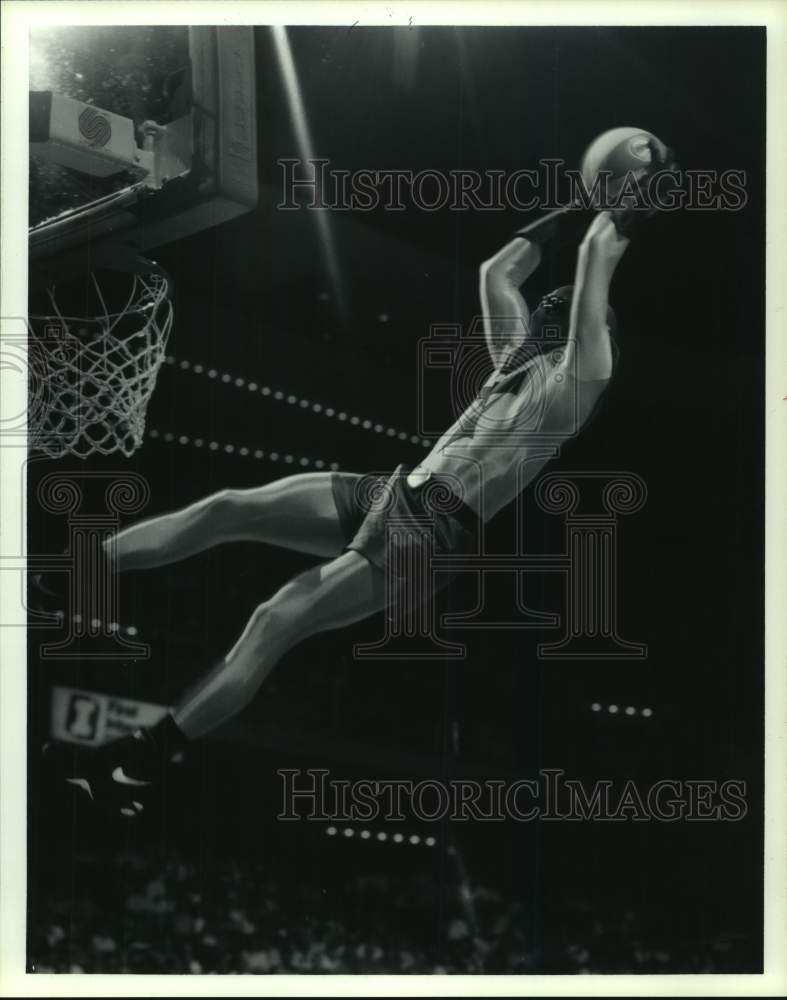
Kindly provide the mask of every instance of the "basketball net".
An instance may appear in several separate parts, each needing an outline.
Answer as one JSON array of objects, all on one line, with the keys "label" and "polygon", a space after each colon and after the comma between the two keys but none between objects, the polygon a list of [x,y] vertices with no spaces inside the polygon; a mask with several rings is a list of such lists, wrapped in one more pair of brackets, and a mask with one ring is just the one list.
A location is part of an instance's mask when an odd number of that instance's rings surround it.
[{"label": "basketball net", "polygon": [[68,454],[83,458],[97,453],[104,455],[119,452],[129,457],[143,443],[146,412],[165,353],[173,318],[169,278],[163,270],[139,257],[130,264],[119,264],[113,273],[115,280],[119,272],[126,279],[120,306],[110,305],[98,273],[90,272],[87,287],[91,307],[97,307],[93,315],[67,315],[57,285],[46,289],[48,315],[30,315],[28,433],[29,447],[56,459]]}]

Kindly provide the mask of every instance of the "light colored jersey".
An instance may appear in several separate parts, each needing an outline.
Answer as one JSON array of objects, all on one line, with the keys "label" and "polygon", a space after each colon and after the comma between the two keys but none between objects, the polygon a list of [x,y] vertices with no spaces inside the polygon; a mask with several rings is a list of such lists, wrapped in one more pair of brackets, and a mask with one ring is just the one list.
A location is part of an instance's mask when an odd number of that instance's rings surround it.
[{"label": "light colored jersey", "polygon": [[455,493],[486,522],[518,495],[559,451],[561,445],[577,434],[595,408],[610,380],[582,381],[574,377],[573,350],[565,351],[562,363],[554,364],[544,353],[533,357],[521,349],[512,353],[489,377],[478,394],[457,420],[442,436],[425,459],[409,474],[408,483],[416,488],[436,475],[447,480]]}]

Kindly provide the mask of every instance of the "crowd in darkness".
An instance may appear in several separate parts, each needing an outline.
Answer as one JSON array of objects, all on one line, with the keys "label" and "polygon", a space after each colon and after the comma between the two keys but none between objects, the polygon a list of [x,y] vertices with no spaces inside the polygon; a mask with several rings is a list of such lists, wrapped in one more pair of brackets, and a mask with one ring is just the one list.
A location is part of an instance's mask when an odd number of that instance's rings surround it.
[{"label": "crowd in darkness", "polygon": [[404,877],[381,873],[350,873],[340,894],[307,884],[284,884],[266,863],[212,863],[209,877],[193,862],[174,856],[164,861],[129,852],[118,859],[111,879],[97,857],[84,856],[76,862],[71,892],[40,886],[41,900],[32,907],[28,952],[30,972],[187,974],[346,973],[454,973],[733,972],[739,965],[742,942],[731,936],[677,946],[644,941],[643,929],[631,911],[601,914],[585,900],[567,906],[560,942],[537,943],[524,926],[532,908],[525,903],[505,901],[497,890],[476,886],[472,889],[476,927],[459,904],[435,907],[435,880],[421,872]]}]

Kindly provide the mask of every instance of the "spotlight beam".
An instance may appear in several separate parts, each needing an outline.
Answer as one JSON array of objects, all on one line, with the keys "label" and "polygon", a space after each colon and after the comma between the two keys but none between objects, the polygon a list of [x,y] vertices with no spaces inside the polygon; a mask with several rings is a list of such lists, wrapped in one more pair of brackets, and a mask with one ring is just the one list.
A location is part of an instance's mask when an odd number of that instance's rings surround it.
[{"label": "spotlight beam", "polygon": [[[286,27],[282,25],[271,25],[271,32],[279,68],[283,82],[300,159],[305,164],[315,159],[315,151],[300,84]],[[345,293],[333,231],[327,209],[319,208],[310,209],[313,215],[325,268],[330,278],[342,325],[345,330],[347,313]],[[309,167],[313,174],[310,180],[315,180],[314,167]]]}]

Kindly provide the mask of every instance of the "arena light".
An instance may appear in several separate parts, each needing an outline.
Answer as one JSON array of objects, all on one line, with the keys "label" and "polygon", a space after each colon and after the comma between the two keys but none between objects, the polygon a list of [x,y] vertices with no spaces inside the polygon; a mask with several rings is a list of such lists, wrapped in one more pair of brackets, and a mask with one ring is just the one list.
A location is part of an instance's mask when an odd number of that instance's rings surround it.
[{"label": "arena light", "polygon": [[341,828],[331,825],[325,829],[326,835],[332,837],[340,836],[347,840],[357,839],[367,841],[375,840],[380,843],[407,844],[416,847],[420,846],[433,847],[437,842],[434,836],[424,836],[414,833],[408,835],[399,831],[392,834],[384,830],[374,831],[366,827],[359,828],[348,826]]},{"label": "arena light", "polygon": [[[330,418],[335,418],[342,422],[349,422],[354,426],[379,434],[384,433],[389,437],[421,445],[430,448],[431,442],[397,429],[358,415],[350,415],[345,411],[338,411],[332,406],[302,398],[294,393],[286,393],[282,390],[274,390],[268,386],[261,386],[255,381],[249,381],[230,372],[221,372],[212,368],[207,370],[208,377],[212,379],[218,378],[225,385],[243,388],[255,393],[259,391],[265,397],[272,397],[277,401],[285,401],[290,405],[297,405],[302,409]],[[203,364],[194,364],[187,359],[179,360],[173,356],[166,356],[167,363],[184,371],[200,374],[207,372]]]},{"label": "arena light", "polygon": [[[618,715],[622,711],[625,716],[632,718],[638,715],[648,718],[653,717],[653,711],[650,707],[638,708],[632,705],[629,705],[622,709],[617,704],[613,703],[606,706],[606,710],[609,714]],[[589,707],[593,713],[599,713],[605,710],[605,706],[598,702],[592,702]]]},{"label": "arena light", "polygon": [[[209,449],[215,452],[221,450],[224,454],[259,460],[266,458],[274,463],[281,459],[288,465],[297,464],[303,468],[325,469],[327,464],[332,471],[340,470],[340,464],[336,462],[327,463],[325,459],[313,459],[307,456],[295,456],[291,454],[287,454],[282,457],[278,452],[273,451],[268,454],[262,449],[257,448],[253,450],[249,445],[212,441],[208,443]],[[196,448],[201,448],[206,444],[202,438],[191,438],[186,434],[177,435],[173,432],[167,432],[163,433],[156,428],[150,428],[147,433],[148,438],[152,440],[163,440],[168,443],[176,442],[182,445],[192,445]]]},{"label": "arena light", "polygon": [[[117,622],[105,623],[103,619],[97,618],[92,618],[89,623],[90,628],[95,631],[100,629],[106,626],[107,631],[111,633],[125,632],[128,635],[138,635],[138,629],[134,626],[123,626]],[[72,623],[81,624],[83,620],[83,615],[76,613],[71,616]],[[61,608],[53,613],[61,619],[65,617],[65,613]]]}]

